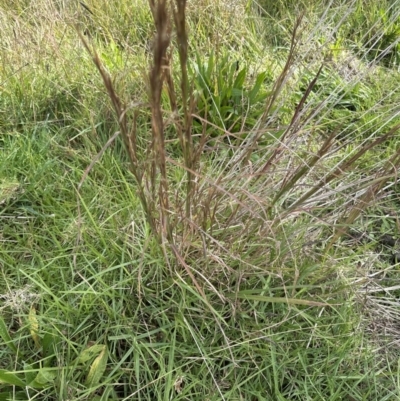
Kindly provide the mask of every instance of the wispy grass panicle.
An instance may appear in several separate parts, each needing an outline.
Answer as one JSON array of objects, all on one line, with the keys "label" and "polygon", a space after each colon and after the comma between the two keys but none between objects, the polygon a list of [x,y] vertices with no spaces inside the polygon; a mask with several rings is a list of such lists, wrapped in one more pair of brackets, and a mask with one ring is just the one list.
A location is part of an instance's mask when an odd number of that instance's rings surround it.
[{"label": "wispy grass panicle", "polygon": [[181,96],[182,102],[183,124],[182,146],[187,174],[186,205],[186,218],[191,219],[192,199],[192,188],[194,177],[192,170],[194,167],[194,153],[192,133],[193,107],[194,107],[193,98],[193,93],[189,94],[190,84],[188,74],[188,53],[189,47],[188,40],[188,36],[186,28],[186,0],[176,0],[175,7],[173,5],[173,13],[177,37],[178,52],[180,61],[181,85]]},{"label": "wispy grass panicle", "polygon": [[152,188],[151,195],[155,200],[158,180],[157,175],[158,171],[160,175],[160,182],[158,190],[158,196],[160,211],[160,230],[161,238],[166,240],[172,244],[173,240],[172,228],[170,222],[170,216],[171,212],[170,208],[168,184],[166,158],[164,124],[161,101],[161,96],[164,83],[164,78],[163,69],[169,68],[167,61],[167,52],[171,39],[171,23],[170,14],[168,8],[168,2],[165,0],[156,1],[152,0],[149,3],[153,15],[156,31],[154,40],[153,63],[149,73],[151,108],[152,142],[150,153],[151,167],[150,184]]},{"label": "wispy grass panicle", "polygon": [[124,143],[130,163],[130,168],[138,186],[138,194],[144,209],[146,218],[154,234],[157,233],[156,223],[151,209],[151,205],[145,191],[145,176],[146,172],[142,163],[140,155],[138,154],[136,125],[137,113],[134,113],[133,123],[129,125],[128,120],[127,111],[121,100],[117,94],[114,88],[111,77],[104,67],[95,49],[92,49],[84,37],[80,34],[78,29],[81,40],[89,54],[91,54],[93,61],[99,72],[103,80],[103,82],[113,106]]}]

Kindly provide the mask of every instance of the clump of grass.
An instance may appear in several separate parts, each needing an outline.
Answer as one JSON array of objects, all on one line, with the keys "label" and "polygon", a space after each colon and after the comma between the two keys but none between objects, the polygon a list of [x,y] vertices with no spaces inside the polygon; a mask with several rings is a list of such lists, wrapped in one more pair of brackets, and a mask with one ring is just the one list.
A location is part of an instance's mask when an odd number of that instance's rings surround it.
[{"label": "clump of grass", "polygon": [[[83,33],[85,43],[108,93],[114,118],[85,52],[75,53],[76,37],[67,30],[58,65],[67,68],[70,53],[80,61],[64,83],[67,94],[75,87],[74,97],[56,104],[66,118],[55,123],[38,104],[46,104],[47,91],[38,93],[27,68],[24,82],[36,104],[30,109],[3,102],[17,122],[6,127],[14,129],[0,139],[5,156],[0,165],[5,181],[19,184],[1,205],[1,290],[4,300],[21,293],[32,294],[17,311],[10,302],[4,305],[0,322],[1,354],[0,390],[9,398],[125,400],[129,399],[343,399],[389,399],[398,395],[396,361],[385,344],[371,341],[371,326],[365,327],[370,287],[379,306],[389,301],[379,294],[379,283],[389,287],[397,272],[394,266],[385,281],[377,282],[358,266],[375,247],[371,242],[352,250],[340,238],[352,224],[363,225],[369,213],[394,186],[399,161],[396,145],[396,116],[389,91],[376,80],[386,97],[386,105],[367,98],[364,105],[355,84],[367,77],[361,69],[354,74],[354,82],[330,73],[336,66],[321,50],[310,60],[310,52],[318,48],[319,30],[310,35],[302,19],[296,18],[285,60],[248,59],[248,80],[240,83],[239,71],[215,71],[205,69],[192,75],[191,61],[210,66],[209,48],[199,43],[209,35],[201,22],[211,17],[225,27],[232,27],[228,2],[205,2],[201,10],[184,2],[150,1],[150,8],[142,6],[136,17],[127,3],[116,6],[89,1],[68,17]],[[242,62],[244,46],[257,54],[259,21],[251,14],[251,30],[246,31],[239,20],[236,33],[224,35],[210,27],[211,45]],[[376,106],[375,128],[353,121],[357,138],[345,119],[338,122],[330,116],[349,99],[364,114]],[[241,124],[233,125],[228,118],[217,118],[219,110],[232,104],[243,112]],[[249,102],[249,95],[258,84],[263,106]],[[145,43],[155,30],[151,55]],[[331,26],[330,17],[321,17],[320,26]],[[387,317],[393,323],[397,314],[388,309]],[[118,135],[123,138],[125,153],[119,148]],[[134,35],[128,28],[137,16]],[[250,35],[247,45],[239,38],[243,34]],[[142,66],[149,57],[150,65],[144,74]],[[140,55],[131,58],[131,45]],[[228,95],[219,103],[219,90]],[[361,60],[366,71],[374,67]],[[196,86],[203,77],[207,85]],[[133,60],[141,66],[132,70]]]},{"label": "clump of grass", "polygon": [[[312,211],[313,195],[324,190],[331,182],[342,179],[345,172],[354,168],[356,162],[370,150],[393,137],[397,130],[397,125],[373,141],[363,144],[348,158],[342,160],[332,172],[325,173],[323,178],[303,194],[297,190],[301,182],[307,182],[310,173],[323,168],[325,156],[335,152],[335,140],[339,130],[333,131],[314,152],[309,152],[305,163],[281,176],[278,172],[272,173],[272,166],[284,162],[288,156],[292,157],[291,139],[303,135],[304,131],[312,129],[314,117],[323,111],[307,113],[305,107],[322,71],[323,65],[307,86],[294,112],[290,122],[279,136],[279,141],[269,144],[264,156],[257,158],[257,164],[252,164],[250,171],[248,163],[258,152],[260,139],[272,124],[266,121],[270,117],[295,65],[295,58],[298,50],[300,17],[294,29],[288,59],[267,100],[265,110],[259,122],[252,130],[230,147],[233,153],[227,153],[228,160],[220,159],[213,177],[201,156],[212,135],[205,129],[199,142],[193,140],[193,116],[196,112],[195,94],[189,92],[190,84],[188,74],[188,42],[185,24],[185,2],[179,2],[170,9],[165,1],[150,3],[156,29],[153,63],[149,73],[149,85],[152,122],[151,140],[144,159],[137,149],[137,110],[129,129],[128,113],[115,91],[113,85],[98,56],[94,53],[94,61],[101,74],[117,115],[121,131],[130,159],[132,172],[135,177],[145,214],[152,230],[162,244],[169,243],[175,251],[179,251],[178,261],[187,266],[182,254],[191,254],[190,243],[205,242],[196,252],[202,254],[207,259],[207,249],[214,242],[219,248],[221,241],[212,234],[216,231],[226,233],[235,226],[235,235],[224,241],[226,251],[239,241],[249,242],[248,234],[267,238],[275,235],[274,227],[293,212],[307,208]],[[171,119],[178,139],[183,160],[182,164],[167,153],[164,114],[162,108],[162,94],[164,82],[169,96]],[[376,185],[368,188],[367,193],[349,213],[344,225],[350,224],[378,192],[387,179],[394,174],[398,161],[397,153],[388,162],[383,174],[376,177]],[[172,29],[171,12],[174,16],[180,69],[180,93],[175,92],[173,54],[169,49]],[[187,174],[185,191],[171,181],[167,171],[182,168]],[[291,192],[296,194],[296,199],[283,213],[275,208]],[[276,187],[276,178],[284,181]],[[205,128],[210,123],[202,119]],[[182,203],[186,203],[185,212],[182,211]],[[268,193],[260,195],[266,187]],[[352,185],[358,188],[358,180]],[[257,209],[249,206],[256,203]],[[188,235],[191,240],[183,241]],[[224,172],[219,170],[223,164]],[[198,240],[191,237],[199,235]],[[227,145],[220,141],[221,146]],[[89,46],[84,42],[90,52]]]}]

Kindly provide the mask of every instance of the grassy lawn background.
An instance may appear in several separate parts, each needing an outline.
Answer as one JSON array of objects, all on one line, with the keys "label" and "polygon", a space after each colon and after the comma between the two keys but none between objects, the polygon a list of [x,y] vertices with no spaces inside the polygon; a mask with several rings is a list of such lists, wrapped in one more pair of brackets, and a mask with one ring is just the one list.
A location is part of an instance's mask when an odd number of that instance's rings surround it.
[{"label": "grassy lawn background", "polygon": [[[0,400],[395,400],[400,397],[398,331],[399,324],[397,244],[390,244],[399,236],[398,141],[399,108],[400,16],[398,1],[279,1],[189,1],[186,18],[190,46],[187,66],[192,104],[180,91],[179,34],[171,33],[173,58],[167,67],[175,84],[178,107],[174,111],[167,83],[160,94],[164,127],[172,236],[164,232],[159,166],[152,182],[151,161],[155,154],[152,127],[155,100],[150,74],[157,38],[149,3],[143,0],[111,2],[101,0],[81,2],[5,0],[0,7],[1,26],[0,111]],[[126,109],[130,128],[136,120],[136,141],[150,213],[145,210],[129,155],[124,147],[120,125],[104,82],[78,33],[100,59]],[[185,103],[195,115],[190,123],[196,161],[189,215],[185,214],[188,169],[177,131],[187,123],[183,112]]]}]

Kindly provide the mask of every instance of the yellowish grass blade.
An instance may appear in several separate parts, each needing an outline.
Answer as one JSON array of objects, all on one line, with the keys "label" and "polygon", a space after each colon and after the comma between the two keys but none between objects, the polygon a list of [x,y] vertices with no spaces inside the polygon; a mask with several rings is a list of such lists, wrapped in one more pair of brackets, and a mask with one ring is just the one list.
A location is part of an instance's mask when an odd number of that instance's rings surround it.
[{"label": "yellowish grass blade", "polygon": [[106,368],[108,357],[108,351],[106,345],[102,345],[102,350],[98,357],[94,360],[90,368],[86,381],[86,385],[89,387],[95,386],[99,383],[102,376]]},{"label": "yellowish grass blade", "polygon": [[240,292],[234,295],[237,298],[251,300],[263,302],[276,303],[286,303],[292,305],[318,306],[331,306],[331,304],[303,299],[298,299],[282,297],[270,297],[261,295],[240,293]]}]

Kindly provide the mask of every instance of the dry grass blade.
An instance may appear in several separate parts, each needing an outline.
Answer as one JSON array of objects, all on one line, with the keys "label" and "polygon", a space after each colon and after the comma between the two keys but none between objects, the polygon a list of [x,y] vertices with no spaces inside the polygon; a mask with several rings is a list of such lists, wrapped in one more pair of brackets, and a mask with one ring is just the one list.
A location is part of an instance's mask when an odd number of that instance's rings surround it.
[{"label": "dry grass blade", "polygon": [[[329,150],[337,133],[336,131],[331,134],[321,147],[317,155],[313,157],[310,161],[296,171],[291,177],[288,184],[283,187],[275,197],[272,205],[288,190],[303,176],[309,171],[311,167],[317,163]],[[303,109],[304,105],[316,83],[323,67],[322,65],[308,86],[297,107],[290,123],[288,127],[283,134],[280,141],[283,142],[287,136],[289,132],[298,132],[299,128],[297,124],[301,115],[301,110]],[[270,157],[264,165],[259,174],[258,178],[265,174],[272,165],[276,159],[283,151],[283,147],[277,146]]]},{"label": "dry grass blade", "polygon": [[290,211],[301,205],[322,188],[327,184],[333,180],[341,176],[362,156],[367,152],[377,146],[381,144],[393,136],[400,128],[400,123],[394,127],[388,132],[370,143],[364,144],[358,152],[350,158],[346,159],[326,177],[321,180],[310,190],[299,199],[292,204],[287,210]]},{"label": "dry grass blade", "polygon": [[[304,14],[300,14],[296,19],[291,38],[290,50],[283,69],[273,87],[270,96],[268,97],[265,110],[259,122],[261,126],[265,125],[267,120],[271,115],[274,105],[285,86],[285,84],[290,75],[291,68],[294,66],[296,59],[296,55],[300,34],[299,30],[304,16]],[[296,109],[291,122],[282,138],[282,139],[293,129],[301,114],[302,108],[317,80],[322,70],[322,65],[315,77],[309,85],[300,103]],[[263,133],[263,130],[259,130],[248,145],[248,149],[242,155],[239,159],[248,162],[254,148]],[[265,164],[263,171],[264,173],[270,167],[274,159],[278,156],[281,151],[280,148],[276,148],[270,158]]]},{"label": "dry grass blade", "polygon": [[152,230],[156,235],[156,225],[149,206],[145,193],[143,185],[143,172],[140,168],[136,145],[136,120],[137,116],[135,113],[134,122],[130,131],[128,125],[127,114],[119,97],[115,91],[110,77],[103,65],[96,51],[90,47],[86,40],[77,28],[77,31],[84,46],[87,51],[91,56],[95,65],[101,76],[117,117],[121,133],[130,162],[130,169],[136,180],[138,187],[138,194],[143,207],[145,211],[145,215]]},{"label": "dry grass blade", "polygon": [[261,120],[265,121],[270,114],[272,107],[277,99],[283,88],[291,67],[292,67],[295,60],[297,46],[299,38],[299,29],[303,20],[304,14],[300,14],[296,20],[294,28],[292,33],[291,42],[289,53],[286,63],[282,71],[273,88],[272,93],[268,100],[265,111]]},{"label": "dry grass blade", "polygon": [[93,167],[101,158],[104,153],[114,141],[120,133],[118,130],[106,143],[100,151],[95,157],[87,168],[86,168],[77,188],[77,211],[78,215],[77,224],[77,236],[75,244],[75,248],[73,254],[73,263],[76,267],[76,251],[81,240],[81,225],[82,221],[81,208],[80,196],[79,196],[82,186]]},{"label": "dry grass blade", "polygon": [[[337,225],[335,234],[328,245],[327,252],[332,246],[341,236],[345,234],[350,226],[357,218],[375,198],[382,188],[391,178],[396,177],[398,169],[400,166],[400,150],[388,160],[383,168],[382,172],[378,174],[372,182],[369,187],[352,208],[344,222]],[[343,217],[339,220],[343,221]]]},{"label": "dry grass blade", "polygon": [[335,305],[323,302],[321,302],[308,300],[304,299],[300,299],[280,297],[272,297],[255,294],[239,293],[235,294],[236,299],[237,298],[262,302],[273,303],[286,303],[290,305],[302,305],[316,307],[322,307],[333,306]]},{"label": "dry grass blade", "polygon": [[335,131],[327,138],[320,148],[317,154],[313,156],[309,160],[299,167],[292,173],[288,179],[284,180],[282,187],[276,195],[272,202],[272,206],[288,191],[296,184],[296,182],[306,175],[317,163],[330,149],[336,136],[337,132]]}]

